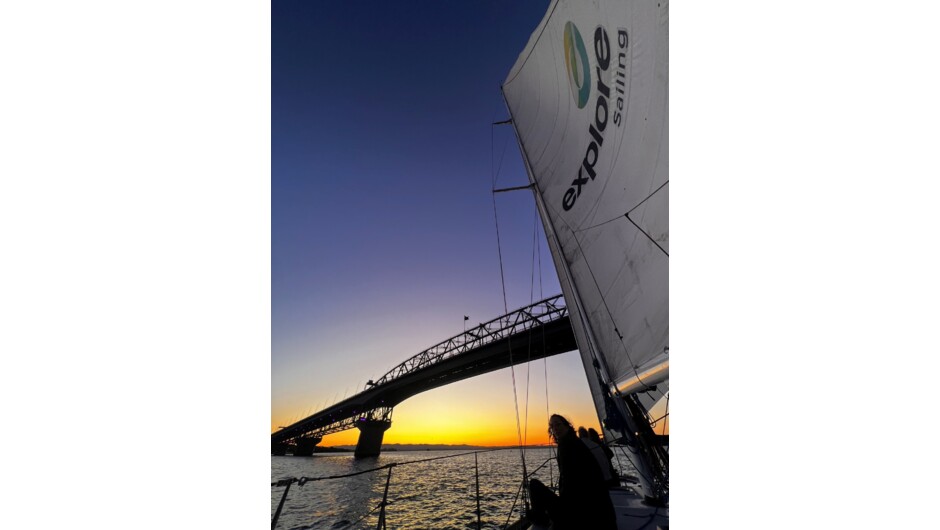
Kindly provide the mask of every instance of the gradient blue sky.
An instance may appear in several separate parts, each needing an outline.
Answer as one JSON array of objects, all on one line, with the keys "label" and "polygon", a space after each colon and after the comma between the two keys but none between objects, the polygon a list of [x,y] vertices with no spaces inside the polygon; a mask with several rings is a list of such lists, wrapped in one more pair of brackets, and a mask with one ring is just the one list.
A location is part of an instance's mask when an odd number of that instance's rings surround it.
[{"label": "gradient blue sky", "polygon": [[[463,315],[474,325],[505,313],[500,268],[500,249],[509,311],[560,291],[531,195],[526,190],[496,195],[500,243],[498,247],[492,188],[520,185],[527,182],[511,128],[490,125],[508,116],[498,88],[544,14],[548,2],[287,2],[272,4],[272,430],[355,392],[413,354],[463,331]],[[416,396],[397,407],[387,442],[433,436],[440,441],[497,443],[477,430],[441,440],[428,417],[484,415],[490,430],[510,430],[516,439],[511,372],[505,370]],[[568,353],[532,367],[530,410],[539,410],[530,432],[544,434],[546,367],[551,409],[574,415],[574,422],[596,424],[578,354]],[[520,413],[525,416],[525,368],[516,368]]]}]

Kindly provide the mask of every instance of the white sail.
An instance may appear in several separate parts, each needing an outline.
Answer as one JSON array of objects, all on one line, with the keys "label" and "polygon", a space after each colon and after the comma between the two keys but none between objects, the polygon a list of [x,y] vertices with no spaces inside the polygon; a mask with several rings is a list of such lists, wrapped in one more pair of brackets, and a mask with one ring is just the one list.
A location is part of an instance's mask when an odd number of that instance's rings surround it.
[{"label": "white sail", "polygon": [[593,347],[605,363],[612,384],[634,389],[637,377],[651,387],[668,371],[668,4],[664,1],[614,1],[572,2],[561,0],[554,2],[505,81],[503,89],[526,161],[548,219],[550,238],[559,249],[564,263],[558,268],[567,301],[576,301],[584,329],[578,336],[581,349]]},{"label": "white sail", "polygon": [[578,1],[554,0],[502,86],[549,241],[599,416],[605,418],[605,390],[617,389],[623,395],[645,391],[668,378],[668,3],[663,0],[620,1],[612,0]]}]

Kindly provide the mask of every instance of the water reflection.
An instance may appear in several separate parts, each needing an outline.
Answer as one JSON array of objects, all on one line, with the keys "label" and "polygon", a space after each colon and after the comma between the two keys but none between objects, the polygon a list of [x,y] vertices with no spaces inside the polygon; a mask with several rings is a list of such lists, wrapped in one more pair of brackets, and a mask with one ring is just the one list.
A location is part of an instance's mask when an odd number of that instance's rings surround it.
[{"label": "water reflection", "polygon": [[[393,463],[403,464],[423,459],[457,455],[451,458],[394,466],[391,473],[385,522],[389,528],[412,529],[459,529],[476,528],[476,488],[474,456],[463,451],[418,451],[412,452],[388,452],[374,458],[354,459],[352,454],[272,457],[272,482],[287,477],[321,477],[365,471]],[[307,482],[304,486],[292,485],[278,523],[277,530],[376,528],[380,504],[389,470],[384,470],[338,479]],[[500,529],[510,517],[510,509],[515,501],[513,520],[519,515],[522,501],[518,494],[523,472],[519,449],[478,453],[481,521],[484,528]],[[526,449],[526,468],[530,473],[553,456],[550,448]],[[534,476],[547,484],[559,477],[553,461],[537,471]],[[272,488],[272,517],[284,488]],[[629,473],[628,463],[624,463],[624,471]]]}]

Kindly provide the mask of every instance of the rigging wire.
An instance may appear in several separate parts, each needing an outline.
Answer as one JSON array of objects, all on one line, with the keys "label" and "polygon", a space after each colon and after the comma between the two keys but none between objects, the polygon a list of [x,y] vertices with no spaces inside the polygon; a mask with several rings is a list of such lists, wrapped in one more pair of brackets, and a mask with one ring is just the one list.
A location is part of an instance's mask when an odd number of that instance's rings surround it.
[{"label": "rigging wire", "polygon": [[510,120],[505,120],[491,123],[491,167],[492,181],[491,185],[495,192],[496,185],[508,144],[508,140],[503,141],[503,146],[498,165],[496,165],[495,158],[495,140],[494,133],[496,125],[511,124],[513,120],[509,119]]},{"label": "rigging wire", "polygon": [[[523,480],[525,480],[526,471],[525,452],[522,435],[514,367],[511,335],[507,339],[507,345],[509,352],[511,376],[512,380],[517,429],[517,435],[520,442],[520,454],[523,471]],[[504,314],[509,314],[506,292],[504,272],[499,229],[498,215],[495,191],[491,195],[493,207],[496,232],[502,295],[504,307]],[[523,490],[523,500],[527,510],[528,508],[528,501],[527,492]],[[493,180],[493,187],[495,188],[496,175],[494,173]]]},{"label": "rigging wire", "polygon": [[[533,335],[530,331],[528,335],[528,343],[526,369],[526,394],[525,417],[525,441],[527,441],[528,426],[529,396],[530,382],[531,360]],[[537,211],[534,211],[533,222],[532,257],[530,275],[530,305],[535,304],[534,295],[535,273],[537,238]]]},{"label": "rigging wire", "polygon": [[[546,415],[546,425],[550,419],[548,371],[547,370],[547,357],[543,357],[544,380]],[[544,299],[542,276],[541,251],[541,244],[536,244],[539,276],[539,295],[540,299]],[[549,486],[552,486],[554,482],[552,465],[549,462]],[[546,348],[545,326],[542,326],[542,349]],[[536,219],[536,240],[538,229],[538,211],[536,207],[535,213]],[[555,446],[550,444],[550,454],[555,458]]]}]

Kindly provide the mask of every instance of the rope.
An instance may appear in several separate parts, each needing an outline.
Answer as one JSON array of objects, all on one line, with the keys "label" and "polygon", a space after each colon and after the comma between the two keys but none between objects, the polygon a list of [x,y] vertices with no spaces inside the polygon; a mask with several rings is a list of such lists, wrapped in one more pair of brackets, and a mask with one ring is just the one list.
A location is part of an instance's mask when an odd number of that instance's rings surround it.
[{"label": "rope", "polygon": [[291,477],[279,480],[271,483],[271,487],[278,487],[287,485],[289,483],[303,483],[324,480],[343,478],[354,476],[386,469],[391,467],[408,465],[452,458],[456,458],[473,454],[493,452],[503,450],[514,450],[519,447],[500,447],[491,449],[474,451],[445,456],[428,458],[388,464],[374,468],[346,474],[317,477],[307,477],[295,478]]}]

